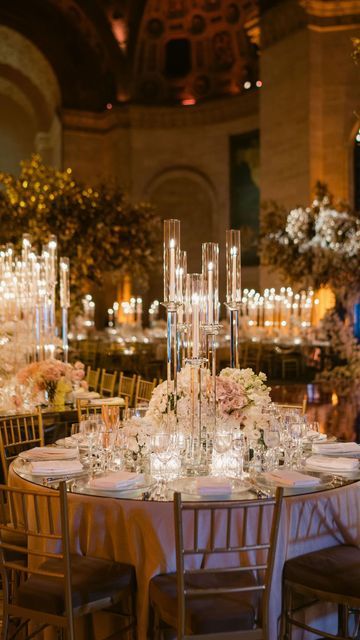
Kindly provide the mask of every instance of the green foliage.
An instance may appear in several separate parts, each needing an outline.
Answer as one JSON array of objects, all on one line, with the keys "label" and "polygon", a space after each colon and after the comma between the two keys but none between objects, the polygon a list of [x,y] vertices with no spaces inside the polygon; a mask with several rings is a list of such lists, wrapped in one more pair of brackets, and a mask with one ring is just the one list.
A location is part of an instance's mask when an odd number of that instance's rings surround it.
[{"label": "green foliage", "polygon": [[51,233],[58,237],[58,255],[70,257],[71,273],[71,285],[73,300],[77,300],[88,290],[91,283],[101,284],[104,272],[129,273],[133,279],[140,278],[144,287],[148,284],[149,273],[158,266],[160,230],[160,222],[149,203],[141,202],[135,205],[128,200],[120,188],[104,185],[94,188],[75,180],[70,169],[59,171],[44,164],[38,155],[22,163],[19,177],[0,172],[0,208],[1,242],[19,243],[23,233],[30,233],[34,244],[46,243]]}]

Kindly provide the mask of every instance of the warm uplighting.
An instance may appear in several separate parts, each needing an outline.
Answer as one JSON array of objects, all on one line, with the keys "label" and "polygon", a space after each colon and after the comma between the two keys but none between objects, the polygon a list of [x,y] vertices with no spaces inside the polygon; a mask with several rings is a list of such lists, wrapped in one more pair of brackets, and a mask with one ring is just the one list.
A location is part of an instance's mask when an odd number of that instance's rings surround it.
[{"label": "warm uplighting", "polygon": [[184,106],[192,106],[196,104],[196,102],[195,98],[186,98],[181,101],[181,104]]}]

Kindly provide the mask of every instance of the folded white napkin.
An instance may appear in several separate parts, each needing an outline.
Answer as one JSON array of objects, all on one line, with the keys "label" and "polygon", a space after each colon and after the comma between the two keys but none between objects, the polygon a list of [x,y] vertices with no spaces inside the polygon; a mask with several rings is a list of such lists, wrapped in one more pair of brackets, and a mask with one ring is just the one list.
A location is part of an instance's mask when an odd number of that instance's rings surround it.
[{"label": "folded white napkin", "polygon": [[36,475],[46,475],[50,476],[61,475],[70,475],[74,473],[78,473],[82,471],[83,467],[79,460],[59,460],[47,461],[34,461],[29,464],[29,470],[31,474]]},{"label": "folded white napkin", "polygon": [[318,432],[310,429],[306,433],[306,438],[309,440],[315,440],[317,441],[322,440],[326,440],[327,438],[327,434]]},{"label": "folded white napkin", "polygon": [[264,473],[263,476],[265,479],[277,484],[277,485],[287,487],[304,487],[315,486],[320,483],[320,479],[316,477],[311,476],[292,470],[281,470],[283,469]]},{"label": "folded white napkin", "polygon": [[226,495],[231,493],[232,489],[231,483],[229,479],[218,477],[207,476],[203,476],[196,479],[196,489],[198,494],[203,496],[210,495]]},{"label": "folded white napkin", "polygon": [[73,459],[78,457],[78,453],[76,449],[71,449],[64,447],[35,447],[29,450],[19,453],[19,457],[29,461],[60,460]]},{"label": "folded white napkin", "polygon": [[338,457],[333,457],[318,455],[312,455],[306,459],[305,464],[306,467],[313,469],[331,471],[353,471],[359,469],[359,462],[357,459]]},{"label": "folded white napkin", "polygon": [[80,389],[73,391],[73,394],[76,399],[85,399],[89,400],[93,399],[100,398],[100,394],[97,392],[91,391],[87,391],[83,389],[80,388]]},{"label": "folded white napkin", "polygon": [[91,404],[97,406],[106,405],[110,405],[121,406],[125,405],[125,401],[123,398],[119,397],[112,397],[110,398],[100,398],[92,400],[91,399]]},{"label": "folded white napkin", "polygon": [[103,476],[94,478],[89,481],[89,487],[96,489],[113,490],[137,488],[135,487],[140,484],[144,480],[144,475],[126,471],[117,471]]},{"label": "folded white napkin", "polygon": [[313,443],[312,448],[313,453],[320,453],[325,455],[329,455],[348,454],[360,455],[360,445],[354,442],[344,442],[346,443],[339,442],[334,443],[329,443],[319,444]]}]

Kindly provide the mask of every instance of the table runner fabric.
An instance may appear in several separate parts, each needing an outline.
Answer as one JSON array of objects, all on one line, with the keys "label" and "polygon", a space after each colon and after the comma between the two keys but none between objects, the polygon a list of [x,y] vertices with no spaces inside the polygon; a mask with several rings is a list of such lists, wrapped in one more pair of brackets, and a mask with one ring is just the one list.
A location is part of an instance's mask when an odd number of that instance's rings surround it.
[{"label": "table runner fabric", "polygon": [[[172,503],[158,502],[149,502],[72,494],[69,499],[72,552],[96,556],[134,564],[136,568],[138,588],[138,640],[146,640],[148,616],[148,585],[151,577],[157,574],[176,570]],[[281,606],[281,586],[283,565],[286,560],[301,554],[342,543],[360,545],[360,482],[344,487],[310,494],[287,497],[284,501],[280,526],[280,542],[275,562],[269,613],[269,639],[274,640],[278,637]],[[113,620],[109,614],[101,613],[93,617],[93,638],[100,639],[115,629]],[[20,478],[10,467],[9,482],[11,486],[25,487],[30,483]],[[316,636],[300,631],[294,635],[294,640],[312,640]],[[88,626],[86,632],[79,626],[76,638],[91,640]],[[333,630],[334,621],[328,616],[328,631]]]}]

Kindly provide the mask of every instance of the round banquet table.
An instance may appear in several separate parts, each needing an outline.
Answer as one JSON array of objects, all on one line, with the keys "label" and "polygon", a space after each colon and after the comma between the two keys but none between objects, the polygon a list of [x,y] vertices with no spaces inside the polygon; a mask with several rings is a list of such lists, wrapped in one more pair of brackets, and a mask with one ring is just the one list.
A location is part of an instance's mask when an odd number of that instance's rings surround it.
[{"label": "round banquet table", "polygon": [[[146,640],[148,621],[148,587],[151,577],[161,573],[175,571],[176,567],[172,501],[162,502],[69,493],[69,511],[72,552],[85,555],[96,556],[134,564],[136,569],[138,592],[138,640]],[[281,607],[281,587],[283,566],[286,559],[308,552],[342,543],[360,545],[360,482],[356,481],[337,488],[303,494],[285,496],[281,517],[278,546],[270,594],[269,621],[269,640],[278,638]],[[83,638],[100,640],[116,629],[114,616],[107,613],[93,615],[91,631],[88,626],[85,633],[80,625],[76,635],[77,640]],[[13,462],[9,475],[9,486],[28,488],[30,483],[15,470]],[[325,616],[328,631],[334,631],[334,618],[324,607],[314,609],[312,618]],[[294,638],[315,638],[310,633],[300,632]]]}]

